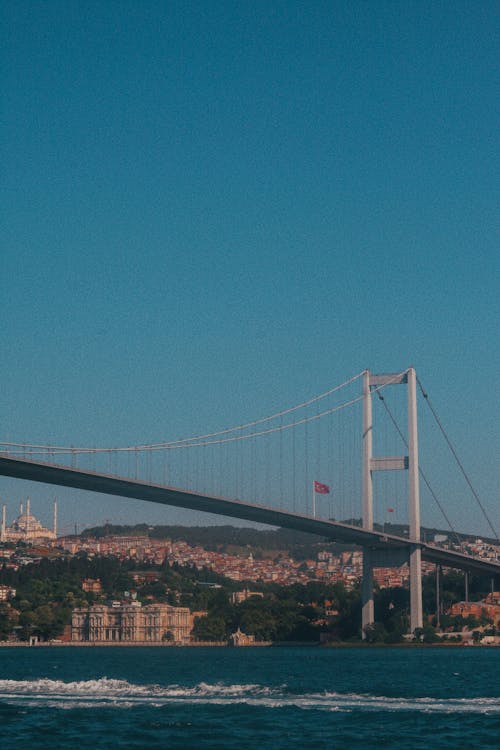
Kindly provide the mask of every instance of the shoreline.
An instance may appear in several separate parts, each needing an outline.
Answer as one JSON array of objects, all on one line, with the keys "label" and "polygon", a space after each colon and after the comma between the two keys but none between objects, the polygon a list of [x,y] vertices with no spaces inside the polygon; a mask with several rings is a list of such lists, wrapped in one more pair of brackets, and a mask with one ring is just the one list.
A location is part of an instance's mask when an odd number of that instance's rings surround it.
[{"label": "shoreline", "polygon": [[0,642],[0,648],[66,648],[70,647],[79,648],[195,648],[203,647],[214,648],[246,649],[251,648],[336,648],[345,649],[361,647],[365,649],[378,648],[487,648],[499,648],[500,644],[471,644],[466,642],[422,643],[413,643],[415,642],[390,644],[382,643],[344,642],[330,643],[308,642],[258,642],[246,645],[234,646],[225,642],[164,643],[160,642],[97,642],[81,641],[53,642],[48,641],[31,644],[27,642]]}]

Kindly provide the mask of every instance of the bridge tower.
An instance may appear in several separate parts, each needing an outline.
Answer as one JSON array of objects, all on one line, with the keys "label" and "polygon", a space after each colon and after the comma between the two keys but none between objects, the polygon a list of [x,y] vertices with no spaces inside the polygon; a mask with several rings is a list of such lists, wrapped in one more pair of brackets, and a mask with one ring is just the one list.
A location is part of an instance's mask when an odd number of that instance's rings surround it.
[{"label": "bridge tower", "polygon": [[[390,551],[381,551],[367,547],[363,547],[362,614],[362,629],[374,622],[373,580],[373,568],[380,566],[400,565],[408,561],[410,572],[410,632],[423,625],[421,566],[420,527],[419,477],[416,390],[416,373],[414,368],[409,368],[403,375],[387,374],[376,375],[365,369],[363,377],[363,429],[362,442],[363,446],[362,475],[362,526],[368,530],[373,530],[373,472],[381,470],[408,470],[409,529],[409,543],[406,549]],[[407,384],[408,410],[408,456],[373,457],[372,388],[390,384]]]}]

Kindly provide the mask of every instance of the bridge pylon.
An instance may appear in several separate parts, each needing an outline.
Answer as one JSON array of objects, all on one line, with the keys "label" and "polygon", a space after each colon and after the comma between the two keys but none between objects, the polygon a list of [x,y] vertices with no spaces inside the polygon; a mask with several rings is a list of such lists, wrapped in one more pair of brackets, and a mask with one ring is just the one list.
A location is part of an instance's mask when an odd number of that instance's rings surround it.
[{"label": "bridge pylon", "polygon": [[[399,550],[394,550],[389,559],[386,553],[364,546],[363,551],[362,609],[362,633],[365,638],[365,628],[374,623],[373,576],[373,568],[379,565],[400,565],[408,561],[410,572],[410,631],[423,626],[421,565],[419,481],[417,409],[416,400],[416,373],[414,368],[409,368],[404,374],[386,374],[376,375],[365,369],[363,377],[363,426],[362,443],[363,447],[362,470],[362,526],[368,531],[373,531],[373,472],[381,470],[408,470],[409,535],[408,546]],[[373,457],[372,389],[390,384],[406,384],[408,397],[408,455],[397,456]]]}]

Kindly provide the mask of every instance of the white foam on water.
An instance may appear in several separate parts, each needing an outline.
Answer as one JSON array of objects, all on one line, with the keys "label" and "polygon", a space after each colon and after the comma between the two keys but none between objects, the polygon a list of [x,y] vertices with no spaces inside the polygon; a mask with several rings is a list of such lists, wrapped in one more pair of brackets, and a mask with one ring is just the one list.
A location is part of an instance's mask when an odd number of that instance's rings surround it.
[{"label": "white foam on water", "polygon": [[359,711],[403,711],[433,713],[500,713],[500,697],[466,698],[441,698],[421,697],[411,698],[380,696],[365,694],[332,692],[293,694],[284,686],[272,688],[255,684],[241,684],[225,685],[221,683],[210,684],[203,682],[191,687],[178,685],[132,684],[126,681],[104,677],[96,680],[68,682],[43,678],[36,680],[0,680],[0,701],[11,704],[33,707],[64,708],[118,707],[127,708],[143,705],[158,707],[174,704],[198,704],[231,705],[240,704],[268,708],[294,707],[303,710],[317,710],[346,712]]}]

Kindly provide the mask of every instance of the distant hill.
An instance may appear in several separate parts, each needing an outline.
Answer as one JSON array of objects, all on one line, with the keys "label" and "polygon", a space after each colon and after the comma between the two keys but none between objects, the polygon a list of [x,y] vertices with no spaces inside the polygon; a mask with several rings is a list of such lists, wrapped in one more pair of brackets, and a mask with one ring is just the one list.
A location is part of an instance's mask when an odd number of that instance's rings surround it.
[{"label": "distant hill", "polygon": [[[173,541],[185,541],[190,544],[202,546],[206,549],[223,551],[228,548],[248,548],[265,551],[290,551],[295,557],[302,558],[309,557],[315,554],[319,545],[324,549],[326,545],[333,550],[338,551],[355,548],[354,546],[331,542],[314,535],[288,529],[268,529],[262,530],[245,527],[237,527],[229,525],[217,526],[201,526],[159,525],[151,526],[146,524],[126,525],[105,524],[105,525],[84,530],[80,536],[101,538],[108,535],[125,536],[147,536],[153,539],[169,539]],[[423,541],[432,541],[435,535],[443,535],[463,541],[474,539],[476,535],[460,533],[454,536],[451,532],[440,529],[422,527],[422,537]],[[408,536],[408,526],[403,524],[392,524],[388,523],[383,526],[375,524],[377,530],[399,536]],[[350,519],[345,522],[358,526],[362,525],[360,519]],[[482,537],[486,541],[495,541]]]},{"label": "distant hill", "polygon": [[149,526],[145,524],[130,526],[106,524],[107,525],[86,529],[81,533],[80,537],[95,537],[100,538],[111,535],[128,536],[145,535],[153,539],[169,539],[173,541],[184,541],[193,545],[199,545],[206,549],[223,551],[228,548],[250,548],[254,550],[271,551],[293,550],[304,554],[316,547],[321,540],[317,536],[297,531],[285,529],[272,529],[260,530],[247,527],[236,527],[228,525],[220,526]]}]

